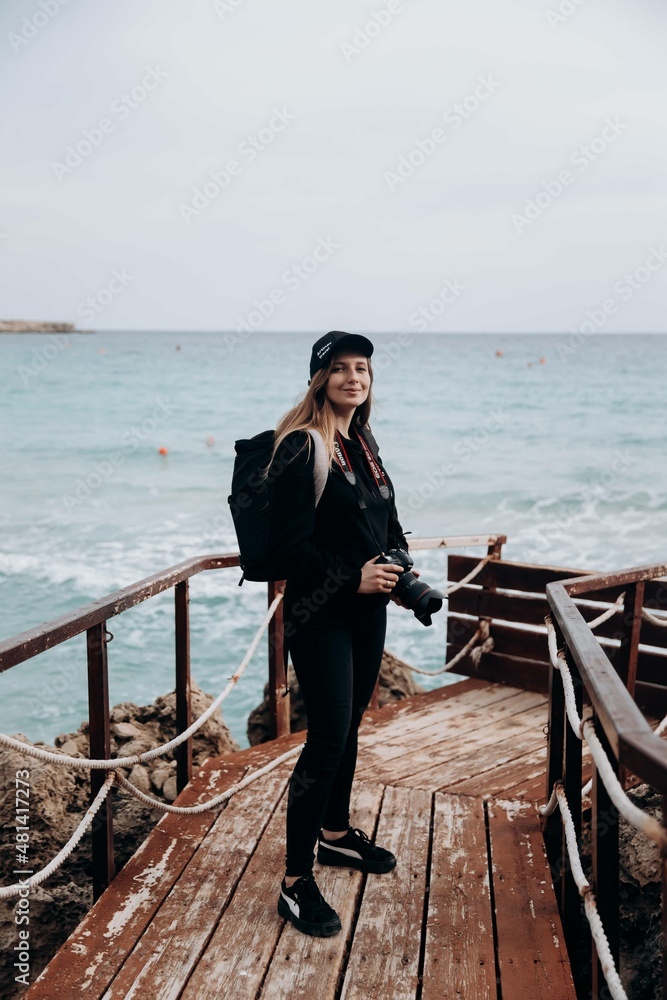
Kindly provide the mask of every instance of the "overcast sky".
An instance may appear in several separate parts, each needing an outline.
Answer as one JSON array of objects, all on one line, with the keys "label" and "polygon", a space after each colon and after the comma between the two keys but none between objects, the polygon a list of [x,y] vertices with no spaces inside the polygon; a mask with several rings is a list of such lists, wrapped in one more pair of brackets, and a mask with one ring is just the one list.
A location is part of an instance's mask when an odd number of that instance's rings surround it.
[{"label": "overcast sky", "polygon": [[658,0],[287,0],[3,0],[0,10],[1,81],[1,318],[58,319],[97,329],[235,330],[242,322],[263,330],[452,331],[566,331],[597,320],[608,331],[664,331],[667,294],[667,147],[664,57],[667,10]]}]

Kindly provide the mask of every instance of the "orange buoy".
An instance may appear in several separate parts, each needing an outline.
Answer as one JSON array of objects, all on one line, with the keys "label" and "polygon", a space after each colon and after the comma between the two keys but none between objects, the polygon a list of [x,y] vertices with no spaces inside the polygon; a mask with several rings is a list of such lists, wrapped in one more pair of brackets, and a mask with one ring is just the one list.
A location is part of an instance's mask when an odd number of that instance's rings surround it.
[{"label": "orange buoy", "polygon": [[165,447],[160,447],[157,452],[161,455],[167,455],[169,450]]},{"label": "orange buoy", "polygon": [[497,350],[496,349],[495,354],[498,357],[502,357],[503,355],[503,351],[501,350]]},{"label": "orange buoy", "polygon": [[215,439],[214,435],[210,434],[206,437],[205,442],[208,447],[213,447],[215,443]]},{"label": "orange buoy", "polygon": [[539,362],[540,364],[544,364],[546,363],[546,359],[544,357],[540,357]]}]

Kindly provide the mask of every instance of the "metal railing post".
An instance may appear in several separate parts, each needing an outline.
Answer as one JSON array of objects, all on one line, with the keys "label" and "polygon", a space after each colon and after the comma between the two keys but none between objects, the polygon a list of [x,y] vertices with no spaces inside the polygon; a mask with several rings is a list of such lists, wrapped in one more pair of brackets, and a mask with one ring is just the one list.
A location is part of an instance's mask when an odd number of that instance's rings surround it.
[{"label": "metal railing post", "polygon": [[638,650],[642,620],[641,616],[644,600],[645,585],[643,580],[627,586],[623,608],[623,624],[617,636],[620,640],[620,647],[618,651],[617,670],[630,695],[634,698],[637,668]]},{"label": "metal railing post", "polygon": [[[286,678],[284,659],[284,643],[283,604],[281,600],[268,626],[269,693],[269,716],[271,739],[290,734],[290,696],[284,694]],[[284,591],[284,581],[270,581],[267,586],[269,607],[279,592]]]},{"label": "metal railing post", "polygon": [[[564,824],[563,823],[561,846],[564,869],[561,887],[561,916],[569,955],[583,952],[582,944],[590,951],[591,934],[589,922],[582,914],[580,893],[573,877],[566,844]],[[564,792],[569,805],[575,830],[578,849],[581,853],[582,813],[582,791],[583,779],[582,770],[583,742],[575,732],[566,716],[565,735],[563,753]],[[569,648],[565,646],[566,658],[573,684],[577,714],[581,719],[583,714],[583,684],[579,670]],[[572,971],[577,988],[581,993],[586,988],[580,968],[575,965]]]},{"label": "metal railing post", "polygon": [[[598,909],[608,940],[611,954],[617,969],[619,968],[620,937],[619,912],[619,822],[618,813],[593,762],[591,835],[592,843],[592,887],[597,901]],[[605,980],[594,944],[592,950],[592,995],[597,998],[605,985]],[[594,720],[595,731],[615,774],[618,778],[619,766],[602,726],[596,716]]]},{"label": "metal railing post", "polygon": [[[175,680],[176,726],[178,736],[191,725],[191,683],[190,660],[189,586],[189,581],[186,579],[176,584],[174,589],[175,603]],[[192,778],[192,737],[175,749],[175,756],[177,763],[177,789],[179,794]]]},{"label": "metal railing post", "polygon": [[[667,1000],[667,854],[662,852],[661,861],[661,881],[662,885],[661,902],[661,944],[662,966],[662,1000]],[[667,829],[667,795],[662,795],[662,824]]]},{"label": "metal railing post", "polygon": [[[89,751],[91,759],[109,759],[111,754],[110,732],[106,621],[87,628],[87,657],[89,720]],[[92,825],[93,899],[97,899],[110,883],[114,875],[113,819],[111,791],[102,805]],[[97,769],[91,771],[91,801],[99,791],[107,775],[106,771]]]},{"label": "metal railing post", "polygon": [[[565,742],[565,728],[567,724],[563,686],[561,673],[550,662],[549,673],[549,700],[547,733],[546,802],[550,799],[555,783],[562,780]],[[544,836],[557,900],[561,907],[561,898],[560,887],[562,882],[564,862],[562,843],[563,839],[563,826],[560,811],[557,807],[544,821]],[[562,643],[562,635],[558,626],[554,621],[558,648]]]}]

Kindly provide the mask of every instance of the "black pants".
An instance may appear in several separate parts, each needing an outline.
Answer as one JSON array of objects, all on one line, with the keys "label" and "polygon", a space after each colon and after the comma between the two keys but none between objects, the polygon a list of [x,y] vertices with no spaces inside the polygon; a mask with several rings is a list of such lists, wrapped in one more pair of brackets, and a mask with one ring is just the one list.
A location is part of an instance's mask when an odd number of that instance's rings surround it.
[{"label": "black pants", "polygon": [[288,876],[302,876],[312,871],[315,845],[321,827],[331,830],[347,830],[349,823],[349,803],[357,756],[357,732],[363,713],[369,702],[379,673],[386,631],[386,603],[369,608],[365,602],[356,600],[350,613],[303,626],[289,639],[289,649],[306,708],[308,727],[306,743],[298,759],[289,783],[286,826],[286,872]]}]

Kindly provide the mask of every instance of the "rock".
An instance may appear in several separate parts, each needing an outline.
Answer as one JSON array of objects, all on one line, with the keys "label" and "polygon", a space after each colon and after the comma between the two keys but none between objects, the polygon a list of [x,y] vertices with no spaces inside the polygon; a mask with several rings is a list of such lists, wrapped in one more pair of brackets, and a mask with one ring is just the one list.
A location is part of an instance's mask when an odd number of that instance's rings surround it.
[{"label": "rock", "polygon": [[[621,980],[628,996],[636,1000],[651,1000],[660,995],[661,981],[661,953],[660,930],[661,892],[659,851],[656,845],[621,816],[619,824],[619,868]],[[639,785],[627,791],[629,798],[640,808],[662,822],[661,809],[661,796],[647,785]],[[586,807],[583,814],[582,839],[582,856],[586,876],[591,879],[591,809]]]},{"label": "rock", "polygon": [[176,799],[177,793],[177,776],[172,775],[166,779],[162,787],[162,795],[167,802],[172,802]]},{"label": "rock", "polygon": [[140,765],[134,765],[131,770],[127,778],[127,780],[141,791],[147,794],[151,792],[151,783],[147,767]]},{"label": "rock", "polygon": [[152,739],[148,733],[141,733],[139,737],[123,744],[118,750],[117,757],[128,757],[141,754],[159,745],[159,742],[166,742],[158,740]]},{"label": "rock", "polygon": [[161,790],[165,782],[171,775],[171,769],[164,766],[162,767],[158,767],[150,772],[150,782],[155,789],[159,791]]},{"label": "rock", "polygon": [[[422,693],[423,689],[415,680],[408,664],[385,648],[380,669],[378,702],[380,707],[414,694]],[[249,743],[253,746],[271,739],[269,724],[269,697],[267,684],[264,689],[264,700],[260,705],[253,709],[248,718],[247,732]],[[288,682],[290,690],[290,732],[304,731],[307,727],[306,716],[300,689],[291,661],[288,665]]]},{"label": "rock", "polygon": [[117,704],[110,712],[110,719],[111,723],[115,723],[128,722],[129,719],[138,717],[140,710],[139,706],[129,702],[125,702]]},{"label": "rock", "polygon": [[111,725],[111,732],[117,737],[123,739],[131,739],[141,735],[142,731],[137,727],[131,723],[125,722],[118,722]]},{"label": "rock", "polygon": [[90,331],[77,330],[74,324],[67,322],[48,321],[36,320],[14,320],[0,320],[0,333],[34,333],[57,332],[77,333]]},{"label": "rock", "polygon": [[[660,853],[656,844],[621,817],[619,829],[620,881],[621,960],[622,980],[628,995],[637,1000],[650,1000],[659,995],[661,982],[661,951],[660,932],[661,886]],[[662,823],[662,800],[660,795],[647,785],[640,785],[628,791],[628,795],[637,806]]]},{"label": "rock", "polygon": [[[30,866],[36,871],[48,863],[74,832],[90,802],[90,771],[64,764],[58,765],[25,757],[17,751],[2,748],[0,752],[0,827],[6,831],[13,827],[15,815],[15,771],[28,769],[30,786]],[[31,982],[35,978],[92,905],[91,836],[89,831],[68,859],[45,883],[30,892],[31,946]],[[153,705],[138,706],[126,701],[109,712],[113,723],[112,756],[125,756],[161,745],[176,735],[175,697],[173,693],[158,698]],[[128,791],[115,789],[111,792],[114,817],[114,845],[116,872],[125,864],[164,813],[137,800]],[[170,802],[176,797],[176,761],[171,754],[125,769],[129,781],[143,791]],[[225,725],[219,708],[193,738],[193,761],[198,767],[206,758],[239,749]],[[13,909],[16,899],[0,900],[0,951],[9,956],[17,940]],[[54,739],[54,746],[66,754],[89,756],[88,722],[84,722],[76,733],[61,734]],[[4,885],[13,880],[15,846],[8,834],[0,839],[0,863]],[[10,962],[0,966],[0,996],[5,1000],[19,995]],[[214,699],[192,684],[192,719],[202,714]],[[20,733],[16,738],[27,743],[27,738]]]}]

